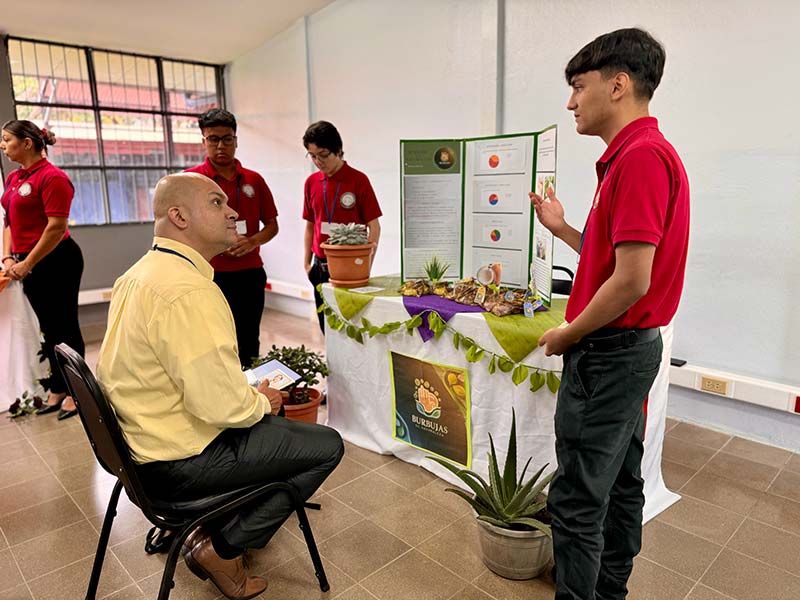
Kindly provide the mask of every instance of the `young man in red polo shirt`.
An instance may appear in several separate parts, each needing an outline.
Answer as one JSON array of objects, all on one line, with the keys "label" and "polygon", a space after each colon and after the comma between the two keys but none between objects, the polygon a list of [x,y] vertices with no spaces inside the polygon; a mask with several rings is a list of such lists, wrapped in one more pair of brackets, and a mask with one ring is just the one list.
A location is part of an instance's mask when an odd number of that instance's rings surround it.
[{"label": "young man in red polo shirt", "polygon": [[598,183],[591,209],[582,233],[565,223],[563,207],[551,190],[547,199],[530,194],[539,221],[580,255],[580,262],[566,311],[567,327],[548,330],[539,341],[547,355],[564,355],[564,368],[555,417],[558,469],[549,491],[555,559],[556,599],[606,600],[625,599],[633,561],[641,546],[642,509],[644,502],[641,468],[644,428],[643,403],[660,367],[662,348],[659,327],[670,323],[676,311],[683,286],[689,234],[689,189],[687,176],[678,154],[660,133],[656,119],[649,116],[649,102],[660,81],[665,61],[664,47],[640,29],[623,29],[604,35],[589,43],[568,63],[564,74],[573,91],[566,108],[574,113],[578,134],[600,136],[608,146],[596,165]]},{"label": "young man in red polo shirt", "polygon": [[198,121],[207,155],[206,162],[186,170],[205,175],[216,182],[227,195],[229,204],[238,214],[237,225],[238,241],[225,252],[213,258],[211,264],[214,269],[214,281],[219,286],[227,300],[234,318],[240,362],[243,368],[249,368],[253,359],[259,356],[261,319],[265,301],[266,276],[259,248],[278,234],[277,211],[272,194],[261,175],[243,167],[235,157],[237,142],[236,132],[237,124],[234,115],[224,109],[211,109],[199,117]]},{"label": "young man in red polo shirt", "polygon": [[[319,170],[308,177],[305,183],[303,217],[307,221],[304,239],[304,267],[314,290],[317,309],[322,303],[322,298],[316,289],[317,285],[329,281],[329,275],[325,255],[320,245],[327,239],[333,225],[351,223],[366,224],[368,231],[368,240],[377,247],[380,236],[380,225],[378,220],[382,213],[373,189],[366,175],[350,166],[343,159],[342,138],[334,125],[325,121],[318,121],[309,126],[302,139],[308,157]],[[320,326],[324,334],[324,314],[318,314]]]}]

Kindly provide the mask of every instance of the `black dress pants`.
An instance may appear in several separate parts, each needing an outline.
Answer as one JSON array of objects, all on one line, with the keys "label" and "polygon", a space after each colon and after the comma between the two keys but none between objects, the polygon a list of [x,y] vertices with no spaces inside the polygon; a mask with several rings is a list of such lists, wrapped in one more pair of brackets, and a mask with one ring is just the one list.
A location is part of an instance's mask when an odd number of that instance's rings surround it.
[{"label": "black dress pants", "polygon": [[243,368],[250,368],[253,359],[259,357],[260,345],[260,325],[265,303],[265,289],[267,278],[264,269],[262,267],[237,271],[221,272],[215,272],[214,281],[220,288],[229,304],[234,319],[240,362]]},{"label": "black dress pants", "polygon": [[[78,296],[84,263],[80,247],[71,237],[63,240],[46,256],[42,259],[22,281],[24,292],[38,319],[41,331],[44,337],[44,351],[50,366],[50,377],[43,383],[45,388],[56,394],[67,392],[66,384],[56,361],[54,348],[57,344],[65,343],[81,355],[85,356],[85,347],[78,320]],[[21,253],[17,256],[21,261],[29,253]]]},{"label": "black dress pants", "polygon": [[[344,445],[338,432],[326,426],[293,421],[269,414],[253,427],[224,430],[200,455],[181,460],[147,463],[137,468],[147,492],[162,500],[189,500],[249,486],[284,481],[296,486],[303,500],[308,500],[339,463],[344,453]],[[264,547],[292,512],[291,500],[287,493],[281,492],[255,501],[239,509],[234,516],[209,527],[211,535],[220,534],[227,544],[240,549]]]},{"label": "black dress pants", "polygon": [[624,600],[627,595],[627,582],[632,570],[634,558],[641,548],[642,512],[644,501],[641,463],[643,452],[644,421],[643,404],[658,372],[661,360],[662,342],[656,330],[644,330],[658,337],[613,348],[603,336],[593,343],[590,336],[564,355],[564,367],[555,416],[556,449],[558,468],[549,490],[548,507],[551,514],[556,570],[556,600]]}]

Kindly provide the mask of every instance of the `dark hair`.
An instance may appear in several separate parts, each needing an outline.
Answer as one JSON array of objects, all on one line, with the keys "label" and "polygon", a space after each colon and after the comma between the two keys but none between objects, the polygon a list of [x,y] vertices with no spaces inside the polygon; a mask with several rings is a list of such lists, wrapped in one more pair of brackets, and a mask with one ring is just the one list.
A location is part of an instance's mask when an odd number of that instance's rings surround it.
[{"label": "dark hair", "polygon": [[634,82],[634,91],[637,97],[651,99],[662,78],[666,55],[663,46],[646,31],[636,28],[629,28],[614,31],[600,36],[585,46],[570,60],[565,69],[566,82],[571,85],[575,76],[596,70],[601,72],[605,78],[620,72],[626,72]]},{"label": "dark hair", "polygon": [[233,114],[226,110],[218,108],[214,108],[207,111],[198,117],[198,123],[201,130],[208,128],[221,126],[232,128],[233,132],[236,133],[237,127],[236,117]]},{"label": "dark hair", "polygon": [[325,121],[317,121],[309,126],[303,136],[303,146],[307,149],[309,145],[313,143],[320,148],[326,149],[337,155],[341,154],[343,144],[341,136],[335,126],[329,122]]},{"label": "dark hair", "polygon": [[56,137],[54,133],[45,129],[40,129],[37,125],[30,121],[26,120],[10,120],[3,125],[2,128],[21,140],[29,138],[33,141],[35,152],[41,152],[46,149],[46,145],[54,145],[56,142]]}]

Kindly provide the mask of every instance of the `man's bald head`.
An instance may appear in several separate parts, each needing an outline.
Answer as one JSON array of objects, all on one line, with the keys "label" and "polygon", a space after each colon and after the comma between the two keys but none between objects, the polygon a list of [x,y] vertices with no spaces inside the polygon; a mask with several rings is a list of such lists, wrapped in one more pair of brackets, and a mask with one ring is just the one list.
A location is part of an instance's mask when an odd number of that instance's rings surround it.
[{"label": "man's bald head", "polygon": [[233,232],[231,239],[230,225],[236,217],[236,212],[227,206],[227,197],[220,187],[212,180],[198,173],[179,173],[163,177],[156,185],[153,198],[153,209],[155,220],[154,232],[156,236],[174,239],[190,246],[205,255],[211,251],[209,258],[229,247],[235,240],[235,223],[232,227]]},{"label": "man's bald head", "polygon": [[185,207],[191,209],[191,205],[199,199],[206,197],[208,193],[217,190],[221,191],[217,184],[210,179],[198,173],[178,173],[165,176],[156,184],[153,200],[153,208],[155,220],[167,218],[170,207]]}]

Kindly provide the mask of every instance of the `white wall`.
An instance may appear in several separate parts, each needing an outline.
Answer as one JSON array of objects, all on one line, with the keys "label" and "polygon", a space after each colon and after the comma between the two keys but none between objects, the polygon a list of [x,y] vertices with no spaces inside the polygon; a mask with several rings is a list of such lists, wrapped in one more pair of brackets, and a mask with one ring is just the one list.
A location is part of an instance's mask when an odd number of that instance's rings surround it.
[{"label": "white wall", "polygon": [[303,269],[302,240],[304,225],[301,221],[303,194],[303,183],[310,171],[304,156],[305,151],[302,145],[302,135],[307,125],[307,92],[304,27],[302,19],[287,30],[252,52],[233,62],[226,70],[229,109],[237,116],[239,146],[236,154],[244,165],[261,173],[273,193],[279,213],[279,235],[261,249],[268,276],[278,280],[302,282]]},{"label": "white wall", "polygon": [[369,176],[383,210],[382,239],[372,274],[399,273],[399,138],[493,134],[495,107],[495,61],[496,3],[413,0],[401,3],[360,0],[340,0],[308,18],[312,114],[308,114],[304,28],[302,20],[287,31],[232,63],[228,70],[229,105],[240,123],[238,156],[244,164],[261,172],[274,193],[279,211],[280,234],[262,250],[269,277],[299,284],[307,283],[302,268],[302,188],[311,166],[303,157],[302,135],[310,121],[321,119],[332,121],[342,133],[346,160]]},{"label": "white wall", "polygon": [[679,151],[688,170],[692,191],[691,245],[685,290],[676,323],[674,355],[703,365],[792,384],[800,384],[800,312],[795,308],[800,292],[800,134],[793,120],[794,98],[800,91],[796,68],[800,47],[794,28],[800,20],[800,3],[780,0],[758,4],[746,0],[697,2],[686,0],[668,2],[617,1],[613,7],[588,0],[571,2],[508,0],[506,127],[511,130],[528,128],[542,119],[557,121],[560,127],[558,191],[574,224],[581,227],[596,183],[592,166],[603,150],[602,142],[579,137],[564,106],[569,93],[563,75],[563,66],[582,45],[600,34],[621,27],[642,26],[663,42],[667,51],[666,73],[651,106],[665,133]]},{"label": "white wall", "polygon": [[[280,211],[281,235],[264,250],[268,271],[273,277],[302,284],[302,183],[309,172],[300,139],[309,121],[322,118],[334,122],[342,132],[347,160],[370,177],[383,207],[383,239],[374,273],[399,272],[399,139],[494,134],[495,110],[503,111],[503,132],[535,130],[554,122],[559,124],[558,192],[573,225],[582,226],[595,185],[593,165],[604,149],[601,141],[576,135],[571,115],[564,108],[569,93],[562,71],[569,58],[596,35],[621,27],[643,26],[667,46],[666,73],[651,106],[664,131],[682,155],[692,184],[692,236],[685,291],[676,324],[674,355],[702,365],[797,385],[800,381],[800,311],[793,308],[800,291],[800,135],[792,120],[799,87],[796,71],[800,45],[793,26],[800,21],[800,2],[776,0],[760,5],[745,0],[652,2],[621,0],[612,7],[590,0],[506,0],[505,37],[504,104],[495,107],[497,23],[497,0],[339,0],[308,18],[310,83],[307,87],[304,28],[301,23],[230,65],[229,73],[230,104],[242,123],[239,154],[244,163],[261,171],[274,191]],[[707,394],[684,395],[692,401],[676,402],[675,415],[707,423],[719,406],[704,405]],[[753,411],[722,401],[732,415],[718,419],[727,429],[746,432]],[[573,254],[563,246],[556,251],[556,264],[576,264]],[[800,418],[782,414],[787,426],[800,435]],[[779,444],[787,438],[785,431],[771,439]]]}]

